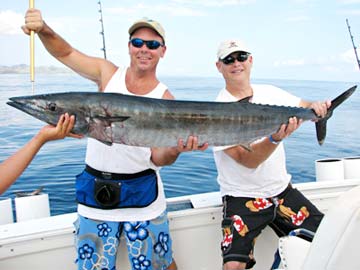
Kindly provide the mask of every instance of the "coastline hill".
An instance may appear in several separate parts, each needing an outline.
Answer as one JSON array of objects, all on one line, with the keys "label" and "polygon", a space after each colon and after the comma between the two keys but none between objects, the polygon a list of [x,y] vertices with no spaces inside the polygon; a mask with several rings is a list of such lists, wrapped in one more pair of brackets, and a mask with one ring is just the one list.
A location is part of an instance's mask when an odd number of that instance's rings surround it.
[{"label": "coastline hill", "polygon": [[[0,74],[25,74],[29,73],[30,68],[29,65],[23,64],[19,64],[21,65],[5,66],[1,66],[0,64]],[[37,66],[39,67],[35,67],[35,72],[38,73],[55,73],[59,74],[64,73],[73,73],[73,71],[66,67],[46,66]]]}]

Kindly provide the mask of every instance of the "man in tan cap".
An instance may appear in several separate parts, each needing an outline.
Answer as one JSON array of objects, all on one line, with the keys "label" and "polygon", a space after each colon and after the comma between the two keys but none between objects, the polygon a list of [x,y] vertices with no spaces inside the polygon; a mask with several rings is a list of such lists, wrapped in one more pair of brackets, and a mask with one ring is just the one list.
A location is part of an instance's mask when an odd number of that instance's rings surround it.
[{"label": "man in tan cap", "polygon": [[[224,205],[222,226],[223,238],[221,245],[224,269],[251,269],[255,263],[253,252],[255,239],[268,224],[280,236],[287,234],[294,229],[305,228],[315,232],[323,216],[319,210],[297,190],[290,185],[291,175],[287,173],[284,147],[282,141],[296,130],[302,121],[291,117],[288,124],[281,125],[276,133],[251,143],[252,152],[238,145],[218,147],[213,148],[215,161],[218,172],[218,181]],[[330,105],[330,101],[322,102],[311,102],[305,101],[275,86],[263,84],[252,84],[250,78],[252,66],[254,61],[251,52],[244,42],[237,40],[226,40],[218,47],[216,67],[225,79],[225,88],[220,91],[216,101],[221,102],[229,102],[247,99],[253,103],[302,107],[311,108],[320,116],[326,115],[327,109]]]},{"label": "man in tan cap", "polygon": [[[152,148],[136,147],[119,144],[106,145],[89,137],[85,160],[87,168],[76,178],[76,194],[78,203],[78,218],[76,230],[77,265],[79,269],[94,269],[95,265],[101,265],[102,269],[116,269],[116,257],[120,236],[124,235],[127,242],[129,258],[132,269],[176,269],[176,265],[172,257],[172,244],[169,231],[164,190],[159,171],[161,166],[173,164],[181,152],[196,150],[206,150],[207,144],[199,147],[196,137],[190,136],[185,144],[180,139],[176,147],[162,148]],[[173,99],[174,98],[165,85],[157,79],[156,70],[159,60],[164,56],[166,51],[164,30],[158,22],[145,18],[134,23],[129,30],[130,38],[128,45],[130,60],[130,67],[119,67],[104,59],[88,56],[75,49],[50,28],[43,20],[40,11],[35,9],[29,9],[26,13],[23,30],[27,35],[32,30],[36,32],[49,53],[61,62],[79,74],[95,82],[100,92],[111,92],[155,98]],[[121,188],[125,182],[121,182],[126,180],[127,189]]]}]

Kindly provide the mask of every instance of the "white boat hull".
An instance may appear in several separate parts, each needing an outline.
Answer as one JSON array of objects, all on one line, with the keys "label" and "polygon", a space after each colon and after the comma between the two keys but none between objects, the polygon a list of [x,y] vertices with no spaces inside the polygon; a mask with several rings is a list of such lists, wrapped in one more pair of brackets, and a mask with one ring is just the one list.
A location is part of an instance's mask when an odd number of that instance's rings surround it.
[{"label": "white boat hull", "polygon": [[[73,223],[76,218],[76,213],[67,214],[9,224],[0,226],[0,269],[22,270],[24,269],[51,270],[76,269],[74,262],[75,258],[74,238],[73,234],[74,230]],[[219,192],[215,192],[167,199],[169,205],[191,203],[194,208],[169,212],[170,226],[173,243],[174,257],[178,265],[178,270],[222,270],[222,260],[220,251],[221,233],[220,226],[222,218],[221,198]],[[325,212],[338,196],[344,192],[360,184],[360,180],[354,180],[319,182],[298,184],[294,185],[305,194],[320,210]],[[257,263],[254,269],[259,270],[269,269],[272,263],[274,253],[277,247],[277,238],[270,228],[266,228],[257,241],[255,252]],[[126,250],[125,241],[121,241],[121,246],[118,254],[117,269],[121,270],[130,269]]]}]

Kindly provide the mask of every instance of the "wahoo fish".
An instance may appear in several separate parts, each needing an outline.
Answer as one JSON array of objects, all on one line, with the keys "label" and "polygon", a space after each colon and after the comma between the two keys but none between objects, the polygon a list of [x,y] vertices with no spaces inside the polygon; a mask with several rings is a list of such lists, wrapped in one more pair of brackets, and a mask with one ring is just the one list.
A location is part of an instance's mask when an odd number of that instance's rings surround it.
[{"label": "wahoo fish", "polygon": [[333,100],[326,116],[320,119],[312,109],[296,107],[265,105],[250,103],[248,99],[237,102],[211,102],[158,99],[112,93],[86,92],[66,92],[17,97],[13,97],[6,103],[40,120],[52,125],[56,125],[60,115],[66,113],[76,116],[76,120],[72,132],[96,139],[108,145],[116,143],[134,146],[153,147],[176,146],[179,139],[186,140],[190,134],[198,137],[199,144],[207,143],[211,146],[241,145],[249,149],[250,143],[258,139],[275,133],[283,123],[287,124],[290,117],[296,117],[305,121],[310,120],[315,120],[318,144],[323,144],[326,134],[326,122],[332,115],[335,108],[352,95],[357,86],[353,86],[342,94]]}]

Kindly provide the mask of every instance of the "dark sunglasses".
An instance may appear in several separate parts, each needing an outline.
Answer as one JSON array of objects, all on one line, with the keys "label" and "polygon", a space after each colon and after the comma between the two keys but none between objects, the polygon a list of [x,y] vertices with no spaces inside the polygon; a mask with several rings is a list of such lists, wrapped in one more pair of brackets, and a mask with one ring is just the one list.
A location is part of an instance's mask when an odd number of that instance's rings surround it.
[{"label": "dark sunglasses", "polygon": [[235,56],[237,57],[235,57],[231,55],[228,56],[223,59],[220,60],[226,65],[233,64],[235,61],[236,60],[240,62],[245,62],[248,58],[250,54],[251,53],[247,53],[243,52],[245,53],[240,53]]},{"label": "dark sunglasses", "polygon": [[130,41],[133,46],[137,48],[141,48],[145,43],[146,45],[146,47],[151,50],[155,50],[159,48],[160,46],[164,46],[165,45],[159,42],[160,41],[152,40],[145,40],[138,38],[134,38],[130,40]]}]

